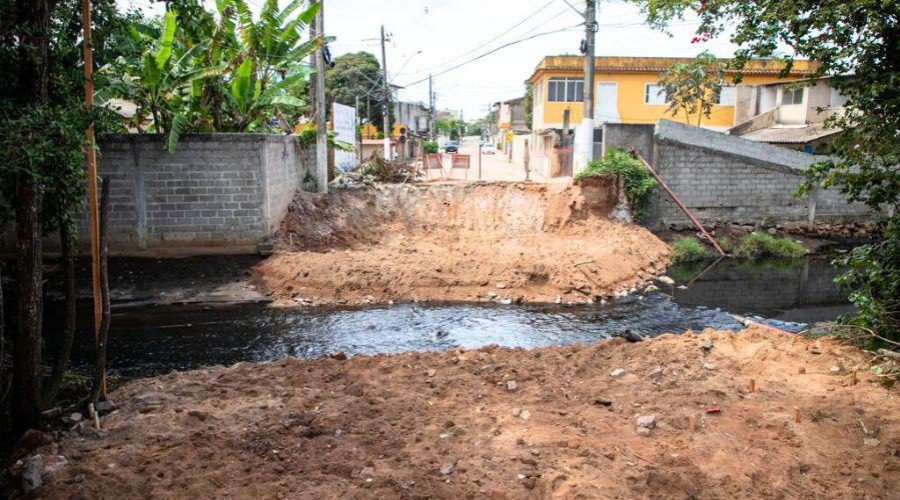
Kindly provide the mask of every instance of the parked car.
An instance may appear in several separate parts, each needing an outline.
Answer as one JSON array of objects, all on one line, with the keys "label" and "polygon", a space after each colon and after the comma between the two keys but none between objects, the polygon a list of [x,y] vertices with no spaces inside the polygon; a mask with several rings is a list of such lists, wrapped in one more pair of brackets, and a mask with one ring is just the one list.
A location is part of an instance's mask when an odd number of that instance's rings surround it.
[{"label": "parked car", "polygon": [[481,150],[482,154],[491,155],[493,155],[497,153],[496,147],[492,144],[488,143],[482,145]]},{"label": "parked car", "polygon": [[444,145],[444,149],[446,153],[457,153],[459,149],[459,145],[458,141],[454,141],[450,140],[452,141],[447,141]]}]

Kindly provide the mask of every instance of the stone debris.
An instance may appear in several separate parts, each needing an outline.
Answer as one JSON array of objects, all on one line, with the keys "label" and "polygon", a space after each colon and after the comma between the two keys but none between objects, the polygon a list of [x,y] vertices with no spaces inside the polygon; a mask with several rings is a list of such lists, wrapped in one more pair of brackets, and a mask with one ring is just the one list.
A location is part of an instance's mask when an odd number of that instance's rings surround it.
[{"label": "stone debris", "polygon": [[639,427],[650,429],[654,428],[656,425],[656,419],[655,415],[640,415],[636,417],[636,422]]},{"label": "stone debris", "polygon": [[621,368],[616,368],[618,369],[615,369],[610,372],[610,376],[614,378],[619,378],[625,375],[627,371]]},{"label": "stone debris", "polygon": [[508,391],[513,392],[517,390],[518,389],[518,385],[516,381],[514,380],[510,380],[506,382],[506,387]]}]

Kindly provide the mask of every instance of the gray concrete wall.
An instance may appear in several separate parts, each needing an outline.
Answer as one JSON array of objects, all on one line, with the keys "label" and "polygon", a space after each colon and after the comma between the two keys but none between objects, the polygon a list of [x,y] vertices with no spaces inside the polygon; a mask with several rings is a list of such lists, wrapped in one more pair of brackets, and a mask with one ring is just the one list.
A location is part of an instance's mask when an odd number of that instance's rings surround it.
[{"label": "gray concrete wall", "polygon": [[[725,222],[750,223],[802,221],[847,222],[871,218],[863,204],[848,204],[841,194],[832,190],[818,190],[808,196],[798,198],[793,195],[804,178],[802,172],[812,164],[826,158],[806,154],[766,144],[754,142],[716,132],[662,120],[656,127],[654,158],[652,162],[660,175],[679,198],[702,222]],[[652,206],[650,224],[658,227],[687,225],[691,222],[662,189],[657,189]]]},{"label": "gray concrete wall", "polygon": [[[109,244],[111,253],[122,255],[183,255],[205,253],[256,253],[257,246],[275,233],[296,189],[300,186],[314,153],[300,150],[291,136],[252,134],[202,134],[181,136],[176,153],[170,154],[163,149],[164,138],[156,134],[107,135],[100,139],[99,174],[111,179]],[[12,230],[3,234],[2,248],[10,251],[14,245]],[[87,218],[83,217],[81,223],[82,244],[87,243]],[[48,238],[47,247],[50,252],[58,247],[53,238]]]},{"label": "gray concrete wall", "polygon": [[622,124],[604,123],[602,127],[603,129],[603,145],[601,155],[605,156],[608,151],[614,149],[618,149],[628,151],[632,148],[637,149],[644,157],[648,159],[652,158],[654,150],[654,125],[640,124]]}]

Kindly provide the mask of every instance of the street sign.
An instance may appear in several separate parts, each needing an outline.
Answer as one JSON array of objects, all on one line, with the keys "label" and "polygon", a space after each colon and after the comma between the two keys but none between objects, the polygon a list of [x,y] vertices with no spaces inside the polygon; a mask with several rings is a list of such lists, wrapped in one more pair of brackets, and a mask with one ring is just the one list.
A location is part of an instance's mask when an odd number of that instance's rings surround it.
[{"label": "street sign", "polygon": [[352,107],[343,105],[338,103],[334,103],[332,116],[333,124],[333,129],[335,136],[335,142],[354,149],[350,151],[341,151],[336,148],[334,152],[335,167],[342,172],[348,172],[356,168],[358,161],[355,151],[356,143],[355,122],[356,124],[356,110]]}]

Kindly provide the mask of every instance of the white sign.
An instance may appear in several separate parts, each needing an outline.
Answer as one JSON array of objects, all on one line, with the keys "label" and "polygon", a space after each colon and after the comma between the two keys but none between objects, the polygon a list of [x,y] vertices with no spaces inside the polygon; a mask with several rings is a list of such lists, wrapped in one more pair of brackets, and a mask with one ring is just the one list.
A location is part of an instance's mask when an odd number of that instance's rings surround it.
[{"label": "white sign", "polygon": [[333,124],[333,130],[335,137],[335,142],[343,146],[348,147],[353,149],[353,151],[342,151],[336,148],[334,152],[335,164],[336,168],[342,172],[348,172],[354,169],[358,165],[357,156],[355,151],[356,145],[356,109],[338,103],[334,103],[332,116]]}]

